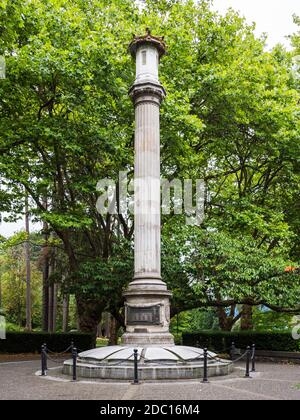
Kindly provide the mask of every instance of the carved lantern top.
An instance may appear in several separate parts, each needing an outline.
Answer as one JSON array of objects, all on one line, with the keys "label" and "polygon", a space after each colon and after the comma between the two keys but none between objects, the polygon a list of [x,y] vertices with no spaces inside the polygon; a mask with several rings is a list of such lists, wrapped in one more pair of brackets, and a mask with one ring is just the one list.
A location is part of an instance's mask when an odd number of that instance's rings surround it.
[{"label": "carved lantern top", "polygon": [[151,34],[148,28],[145,36],[135,36],[129,46],[129,49],[133,57],[135,57],[136,63],[136,77],[135,84],[148,83],[152,83],[159,84],[158,73],[159,61],[161,56],[165,54],[166,50],[166,45],[164,41],[163,37],[156,37]]},{"label": "carved lantern top", "polygon": [[158,51],[159,57],[163,56],[166,52],[166,45],[164,41],[164,37],[159,37],[151,35],[149,28],[146,29],[146,34],[142,36],[137,36],[133,35],[133,39],[130,44],[129,46],[129,50],[133,57],[137,56],[136,55],[137,50],[140,46],[144,46],[149,45],[155,46]]}]

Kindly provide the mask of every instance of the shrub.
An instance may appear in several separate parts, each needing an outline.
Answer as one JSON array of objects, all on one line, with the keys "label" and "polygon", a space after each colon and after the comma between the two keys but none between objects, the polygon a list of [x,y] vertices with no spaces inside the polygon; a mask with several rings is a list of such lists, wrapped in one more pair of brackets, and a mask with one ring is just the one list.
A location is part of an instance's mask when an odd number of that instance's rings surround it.
[{"label": "shrub", "polygon": [[56,333],[32,332],[33,333],[25,332],[6,332],[6,339],[0,341],[0,353],[35,353],[40,352],[41,346],[45,342],[49,349],[56,352],[61,352],[70,346],[71,341],[73,341],[75,346],[80,350],[86,350],[95,347],[95,337],[93,334],[83,333]]},{"label": "shrub", "polygon": [[24,331],[24,328],[19,326],[19,325],[14,324],[6,321],[6,331],[9,332],[20,332]]},{"label": "shrub", "polygon": [[290,332],[288,331],[281,332],[243,331],[235,331],[231,332],[219,331],[199,331],[201,332],[185,333],[182,334],[183,344],[191,346],[199,345],[201,347],[206,347],[211,350],[217,351],[221,351],[229,348],[232,342],[234,342],[236,347],[244,349],[249,345],[255,344],[257,350],[282,351],[289,351],[293,352],[300,351],[300,340],[294,340]]}]

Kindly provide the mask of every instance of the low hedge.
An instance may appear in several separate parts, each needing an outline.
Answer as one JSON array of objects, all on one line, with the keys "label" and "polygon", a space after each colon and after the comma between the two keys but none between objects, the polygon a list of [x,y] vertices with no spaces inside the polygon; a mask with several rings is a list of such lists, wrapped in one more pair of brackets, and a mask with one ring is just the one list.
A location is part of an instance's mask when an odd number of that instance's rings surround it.
[{"label": "low hedge", "polygon": [[206,347],[211,350],[218,351],[229,348],[232,342],[234,342],[236,347],[244,349],[249,345],[255,344],[257,350],[282,351],[286,351],[295,352],[300,351],[300,340],[293,340],[291,333],[286,331],[282,332],[241,331],[235,332],[213,331],[199,331],[201,332],[185,333],[182,334],[182,340],[184,345]]},{"label": "low hedge", "polygon": [[95,347],[95,335],[87,333],[55,333],[33,332],[32,333],[26,332],[6,332],[6,339],[0,339],[0,353],[35,353],[40,352],[41,346],[45,342],[49,349],[56,352],[63,352],[70,344],[72,340],[76,347],[81,350],[87,350]]}]

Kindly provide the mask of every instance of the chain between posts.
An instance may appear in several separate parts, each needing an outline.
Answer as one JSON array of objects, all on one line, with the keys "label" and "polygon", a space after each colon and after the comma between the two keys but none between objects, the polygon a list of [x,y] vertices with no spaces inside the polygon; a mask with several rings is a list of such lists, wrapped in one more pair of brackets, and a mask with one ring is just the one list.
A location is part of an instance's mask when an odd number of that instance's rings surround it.
[{"label": "chain between posts", "polygon": [[[255,371],[255,346],[253,343],[252,348],[248,345],[246,351],[238,358],[234,360],[227,363],[227,366],[232,365],[240,360],[246,356],[246,365],[245,376],[246,378],[250,378],[250,361],[252,361],[252,371]],[[208,358],[210,359],[219,361],[224,362],[224,360],[210,354],[209,353],[206,348],[202,351],[204,351],[204,360],[203,379],[202,383],[207,383],[208,381],[208,377],[207,373],[208,371],[207,367],[208,363]]]},{"label": "chain between posts", "polygon": [[[228,364],[233,364],[239,361],[243,358],[244,358],[247,353],[247,349],[240,357],[234,360],[228,362]],[[218,356],[214,356],[208,353],[209,360],[210,359],[211,359],[224,362],[224,359],[219,358]]]},{"label": "chain between posts", "polygon": [[68,353],[70,349],[72,354],[73,354],[74,346],[74,342],[72,341],[70,345],[67,349],[61,352],[54,352],[48,348],[46,343],[44,343],[41,347],[41,376],[46,376],[48,368],[47,363],[48,359],[53,362],[56,363],[61,363],[61,360],[57,360],[50,356],[49,354],[60,355]]},{"label": "chain between posts", "polygon": [[49,353],[58,355],[68,353],[70,349],[72,352],[73,347],[74,347],[72,343],[68,348],[61,352],[55,352],[49,349],[47,349],[47,353],[48,351]]},{"label": "chain between posts", "polygon": [[[55,363],[61,363],[61,360],[56,360],[48,354],[49,350],[45,343],[41,347],[41,376],[46,376],[47,370],[47,359]],[[138,350],[134,348],[134,352],[127,358],[116,363],[108,363],[108,366],[117,366],[127,361],[133,357],[134,367],[134,373],[133,384],[139,384],[138,371]],[[71,349],[72,357],[72,377],[73,381],[77,381],[77,365],[78,351],[76,347],[75,348],[73,342],[64,352],[56,353],[51,351],[52,354],[62,354],[67,353],[67,351]]]},{"label": "chain between posts", "polygon": [[[47,359],[48,359],[56,363],[61,363],[61,360],[58,361],[49,356],[48,352],[59,355],[66,353],[71,349],[72,357],[72,372],[73,380],[76,381],[77,377],[77,362],[78,352],[76,347],[74,347],[73,341],[70,346],[66,350],[62,352],[56,353],[48,349],[45,342],[41,347],[41,376],[45,376],[47,373]],[[239,361],[246,356],[246,370],[245,377],[250,377],[250,361],[252,361],[252,372],[256,371],[255,370],[255,343],[251,347],[247,345],[247,350],[238,358],[227,363],[226,362],[227,366],[235,363]],[[215,360],[224,363],[224,360],[217,356],[211,355],[206,347],[203,350],[203,383],[208,383],[208,360]],[[117,366],[129,360],[133,357],[134,367],[134,373],[133,384],[139,384],[138,369],[138,350],[134,349],[133,353],[127,358],[116,363],[107,363],[108,366]],[[147,362],[147,361],[152,362],[152,360],[146,359],[141,353],[140,358]],[[155,360],[155,363],[162,364],[166,365],[167,364]],[[232,343],[230,349],[234,349],[234,343]],[[187,361],[183,361],[183,364],[189,362]],[[202,358],[199,354],[199,359]]]},{"label": "chain between posts", "polygon": [[[125,362],[126,362],[132,358],[133,356],[134,358],[134,353],[132,353],[129,357],[125,359],[115,363],[112,363],[107,361],[107,365],[110,366],[116,366],[120,365]],[[107,359],[104,359],[100,362],[102,362]]]}]

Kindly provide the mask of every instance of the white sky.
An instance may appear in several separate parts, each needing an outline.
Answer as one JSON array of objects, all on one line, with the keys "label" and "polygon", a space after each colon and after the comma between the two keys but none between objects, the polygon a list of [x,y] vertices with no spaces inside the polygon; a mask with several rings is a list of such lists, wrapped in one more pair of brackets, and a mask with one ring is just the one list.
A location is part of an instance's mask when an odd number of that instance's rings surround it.
[{"label": "white sky", "polygon": [[[25,224],[24,217],[17,221],[19,222],[13,223],[0,222],[0,235],[4,236],[5,237],[9,237],[15,233],[21,230],[25,230]],[[32,231],[42,229],[41,224],[37,223],[36,224],[30,223],[30,230]],[[2,217],[5,217],[5,214],[2,214]]]},{"label": "white sky", "polygon": [[223,14],[224,14],[229,7],[233,8],[235,10],[239,10],[249,23],[256,22],[256,34],[260,35],[264,32],[268,33],[267,47],[272,48],[277,43],[281,43],[290,49],[290,42],[284,37],[297,31],[297,27],[293,22],[292,14],[300,15],[300,0],[214,0],[213,8]]},{"label": "white sky", "polygon": [[[213,8],[223,14],[224,14],[229,7],[240,11],[243,16],[245,16],[249,23],[256,22],[256,33],[259,37],[264,31],[268,34],[267,47],[271,48],[277,43],[285,44],[286,48],[290,48],[290,43],[285,37],[297,31],[297,27],[293,22],[292,15],[295,14],[300,15],[300,0],[214,0]],[[18,230],[23,229],[24,223],[22,220],[17,223],[0,223],[0,234],[4,236],[8,237]],[[31,229],[37,229],[41,227],[38,225],[32,225]]]}]

